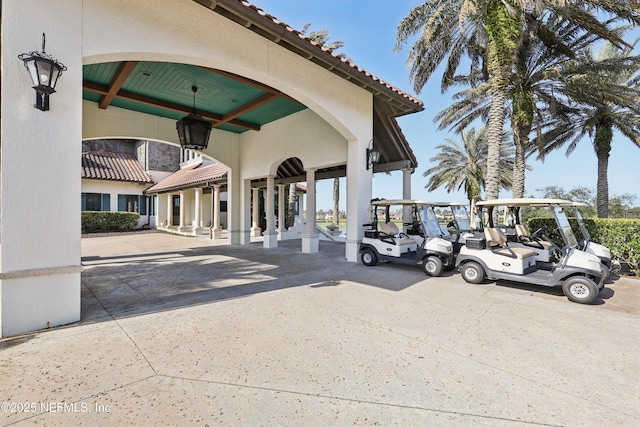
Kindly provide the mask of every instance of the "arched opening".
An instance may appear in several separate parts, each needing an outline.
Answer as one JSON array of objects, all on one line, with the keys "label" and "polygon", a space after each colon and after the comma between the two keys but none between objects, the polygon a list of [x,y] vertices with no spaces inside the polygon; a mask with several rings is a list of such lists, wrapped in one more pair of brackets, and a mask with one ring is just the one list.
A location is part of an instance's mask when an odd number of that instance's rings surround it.
[{"label": "arched opening", "polygon": [[106,231],[104,224],[95,224],[93,212],[130,212],[139,214],[137,229],[163,229],[167,231],[192,235],[208,235],[212,238],[220,238],[227,225],[227,184],[228,168],[205,154],[191,150],[182,149],[174,144],[162,141],[120,138],[105,139],[87,139],[82,142],[82,167],[81,202],[83,214],[83,232]]}]

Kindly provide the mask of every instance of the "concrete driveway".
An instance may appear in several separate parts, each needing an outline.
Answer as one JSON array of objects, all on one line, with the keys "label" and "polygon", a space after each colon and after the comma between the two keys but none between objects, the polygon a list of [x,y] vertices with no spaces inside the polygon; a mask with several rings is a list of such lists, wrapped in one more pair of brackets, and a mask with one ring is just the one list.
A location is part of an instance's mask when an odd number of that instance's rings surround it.
[{"label": "concrete driveway", "polygon": [[457,273],[430,279],[420,270],[388,264],[369,267],[344,261],[344,245],[321,241],[319,255],[301,254],[299,241],[282,242],[277,249],[264,250],[259,242],[246,246],[211,245],[210,240],[153,233],[83,239],[82,322],[0,341],[0,425],[304,425],[548,426],[637,426],[640,419],[640,281],[626,278],[610,284],[596,305],[571,304],[557,289],[527,288],[504,284],[467,285]]}]

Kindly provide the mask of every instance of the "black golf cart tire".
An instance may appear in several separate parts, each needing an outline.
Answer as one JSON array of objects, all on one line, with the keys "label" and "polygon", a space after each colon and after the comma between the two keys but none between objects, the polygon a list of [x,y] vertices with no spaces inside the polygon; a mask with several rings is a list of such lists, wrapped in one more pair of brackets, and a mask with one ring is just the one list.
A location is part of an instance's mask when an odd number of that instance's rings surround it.
[{"label": "black golf cart tire", "polygon": [[484,279],[485,273],[483,267],[479,263],[471,261],[466,263],[460,268],[460,272],[464,280],[469,283],[476,284],[480,284]]},{"label": "black golf cart tire", "polygon": [[435,277],[439,276],[443,270],[443,263],[441,259],[436,256],[429,256],[424,259],[422,266],[425,273],[430,276]]},{"label": "black golf cart tire", "polygon": [[570,301],[585,304],[591,304],[598,298],[599,290],[596,283],[592,280],[583,276],[574,276],[564,281],[562,288],[565,295]]},{"label": "black golf cart tire", "polygon": [[604,264],[602,264],[603,274],[604,272],[602,280],[603,286],[608,282],[611,276],[611,271],[609,267],[608,267]]},{"label": "black golf cart tire", "polygon": [[377,264],[378,260],[377,254],[372,249],[368,248],[364,249],[361,253],[361,262],[366,266],[374,266]]}]

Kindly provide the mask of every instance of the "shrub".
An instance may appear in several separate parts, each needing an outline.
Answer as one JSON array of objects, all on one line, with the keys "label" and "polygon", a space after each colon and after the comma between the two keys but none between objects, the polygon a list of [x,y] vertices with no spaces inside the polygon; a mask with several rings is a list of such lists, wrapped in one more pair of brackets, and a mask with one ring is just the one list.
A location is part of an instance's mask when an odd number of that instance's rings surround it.
[{"label": "shrub", "polygon": [[83,232],[120,231],[127,230],[132,230],[138,227],[140,215],[134,212],[112,212],[90,211],[82,211],[82,228]]},{"label": "shrub", "polygon": [[[636,275],[640,275],[640,219],[587,218],[583,221],[591,236],[592,241],[603,245],[607,247],[611,250],[613,259],[627,264],[631,272]],[[562,242],[561,237],[556,228],[557,226],[554,218],[530,218],[527,222],[528,227],[533,231],[543,227],[547,236],[557,242]],[[570,222],[574,231],[579,229],[576,220],[570,218]]]}]

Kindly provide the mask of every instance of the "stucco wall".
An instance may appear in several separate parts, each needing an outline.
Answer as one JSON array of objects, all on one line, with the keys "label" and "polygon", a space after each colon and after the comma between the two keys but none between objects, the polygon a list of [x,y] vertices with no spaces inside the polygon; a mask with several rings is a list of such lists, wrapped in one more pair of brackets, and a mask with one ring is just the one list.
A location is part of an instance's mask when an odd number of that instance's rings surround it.
[{"label": "stucco wall", "polygon": [[[1,244],[0,265],[0,328],[2,336],[73,322],[80,318],[80,185],[79,158],[81,151],[82,43],[82,0],[22,0],[2,2],[2,97],[0,175]],[[42,51],[42,32],[46,33],[46,52],[56,57],[68,68],[58,82],[55,93],[50,97],[50,110],[45,112],[33,108],[36,96],[28,73],[17,55],[32,51]]]},{"label": "stucco wall", "polygon": [[281,162],[291,157],[297,157],[302,161],[305,168],[317,168],[345,164],[347,159],[347,141],[325,121],[312,111],[307,109],[296,113],[262,127],[261,132],[247,132],[241,136],[241,165],[244,177],[263,177],[270,174],[275,174],[277,169]]}]

